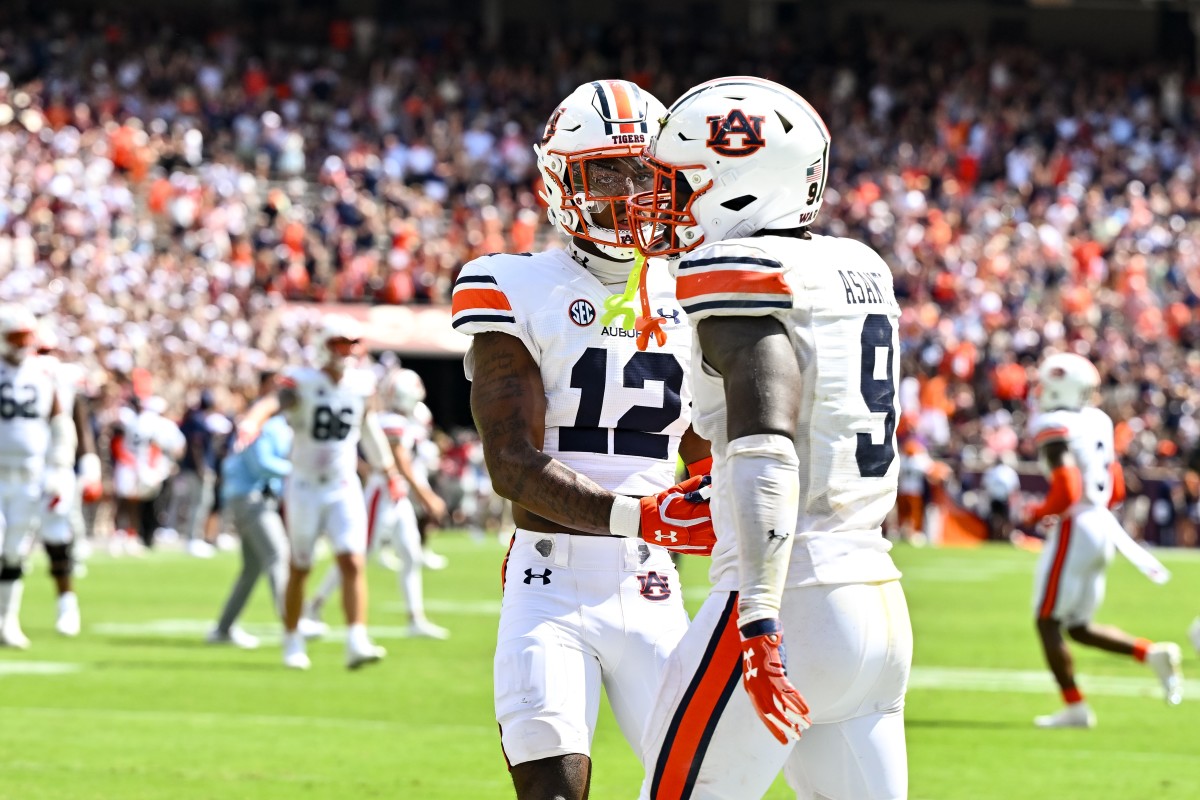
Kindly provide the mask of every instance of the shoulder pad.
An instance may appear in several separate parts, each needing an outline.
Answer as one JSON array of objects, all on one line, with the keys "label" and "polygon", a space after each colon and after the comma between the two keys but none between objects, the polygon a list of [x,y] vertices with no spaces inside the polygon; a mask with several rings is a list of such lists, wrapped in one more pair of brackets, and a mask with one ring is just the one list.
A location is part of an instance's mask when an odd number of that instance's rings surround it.
[{"label": "shoulder pad", "polygon": [[683,257],[676,266],[677,297],[690,320],[712,315],[754,316],[767,315],[794,307],[792,291],[786,279],[784,265],[760,248],[737,240],[703,246]]}]

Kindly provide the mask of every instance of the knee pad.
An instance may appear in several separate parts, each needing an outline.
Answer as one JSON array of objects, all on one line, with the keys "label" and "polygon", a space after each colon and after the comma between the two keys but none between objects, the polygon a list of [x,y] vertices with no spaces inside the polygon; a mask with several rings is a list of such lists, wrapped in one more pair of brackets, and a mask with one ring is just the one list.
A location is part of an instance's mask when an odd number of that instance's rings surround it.
[{"label": "knee pad", "polygon": [[49,571],[52,577],[66,577],[71,574],[72,568],[71,546],[67,544],[47,544],[45,548],[49,557],[50,565]]},{"label": "knee pad", "polygon": [[23,574],[23,567],[20,563],[15,565],[5,562],[0,565],[0,582],[13,582],[21,579]]}]

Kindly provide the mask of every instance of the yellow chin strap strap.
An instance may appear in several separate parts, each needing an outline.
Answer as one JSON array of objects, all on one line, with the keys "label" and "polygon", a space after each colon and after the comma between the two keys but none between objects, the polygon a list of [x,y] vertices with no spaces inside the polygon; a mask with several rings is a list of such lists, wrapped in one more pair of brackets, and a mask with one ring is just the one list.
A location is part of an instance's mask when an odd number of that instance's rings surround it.
[{"label": "yellow chin strap strap", "polygon": [[[602,326],[609,326],[619,319],[621,328],[625,330],[637,330],[637,349],[644,351],[648,348],[650,336],[654,336],[657,346],[664,347],[667,337],[662,328],[664,318],[651,316],[646,282],[647,269],[645,256],[639,253],[635,258],[634,267],[630,273],[623,293],[606,298],[601,322]],[[640,302],[640,315],[634,308],[635,296]]]}]

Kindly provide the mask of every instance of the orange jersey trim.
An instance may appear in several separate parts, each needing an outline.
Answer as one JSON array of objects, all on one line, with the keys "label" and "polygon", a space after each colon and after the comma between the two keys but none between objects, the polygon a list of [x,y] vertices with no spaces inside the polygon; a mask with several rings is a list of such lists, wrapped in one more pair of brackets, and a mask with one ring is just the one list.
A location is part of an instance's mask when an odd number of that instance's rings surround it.
[{"label": "orange jersey trim", "polygon": [[1036,434],[1035,440],[1038,445],[1051,441],[1069,439],[1069,432],[1067,428],[1058,427],[1060,428],[1048,428]]},{"label": "orange jersey trim", "polygon": [[756,272],[736,270],[721,270],[681,276],[677,281],[677,297],[681,302],[701,296],[713,294],[770,294],[791,296],[791,290],[783,276],[777,272]]},{"label": "orange jersey trim", "polygon": [[453,294],[452,307],[452,314],[457,314],[463,311],[478,309],[489,309],[511,311],[512,307],[504,293],[496,289],[461,289]]}]

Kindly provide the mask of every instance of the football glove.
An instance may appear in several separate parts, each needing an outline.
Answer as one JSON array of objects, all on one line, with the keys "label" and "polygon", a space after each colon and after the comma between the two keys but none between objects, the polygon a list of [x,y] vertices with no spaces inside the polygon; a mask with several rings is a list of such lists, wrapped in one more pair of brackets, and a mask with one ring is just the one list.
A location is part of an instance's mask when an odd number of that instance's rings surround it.
[{"label": "football glove", "polygon": [[388,483],[387,488],[390,499],[395,503],[406,496],[406,486],[404,480],[400,474],[393,474],[388,477]]},{"label": "football glove", "polygon": [[65,513],[67,508],[66,501],[71,490],[75,483],[75,476],[74,471],[71,467],[61,466],[57,467],[49,466],[44,471],[42,496],[46,509],[55,513]]},{"label": "football glove", "polygon": [[698,475],[655,495],[640,498],[641,520],[640,535],[646,541],[673,551],[699,555],[711,555],[716,539],[710,512],[711,475]]},{"label": "football glove", "polygon": [[782,627],[777,619],[762,619],[741,627],[742,669],[743,685],[757,714],[777,741],[784,745],[798,740],[805,729],[811,726],[808,707],[803,698],[787,677]]},{"label": "football glove", "polygon": [[101,477],[101,467],[99,457],[91,453],[86,453],[79,458],[79,474],[78,479],[81,490],[83,503],[95,503],[101,499],[103,492],[103,487]]}]

